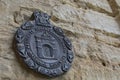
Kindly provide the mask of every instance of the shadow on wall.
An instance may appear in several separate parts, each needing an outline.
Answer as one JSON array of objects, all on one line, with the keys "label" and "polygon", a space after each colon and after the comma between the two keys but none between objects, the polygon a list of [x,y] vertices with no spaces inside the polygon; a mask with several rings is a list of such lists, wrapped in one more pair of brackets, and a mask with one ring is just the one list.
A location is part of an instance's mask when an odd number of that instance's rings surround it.
[{"label": "shadow on wall", "polygon": [[119,13],[115,18],[120,27],[120,11],[119,9]]},{"label": "shadow on wall", "polygon": [[115,17],[115,19],[119,26],[120,28],[120,8],[117,3],[116,0],[107,0],[111,8],[113,13],[112,14],[113,17]]}]

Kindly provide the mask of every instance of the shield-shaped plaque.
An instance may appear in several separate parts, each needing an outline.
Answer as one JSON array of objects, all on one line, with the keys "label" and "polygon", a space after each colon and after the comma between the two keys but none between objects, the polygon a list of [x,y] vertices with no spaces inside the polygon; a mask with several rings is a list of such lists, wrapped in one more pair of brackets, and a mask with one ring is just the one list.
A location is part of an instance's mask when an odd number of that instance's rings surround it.
[{"label": "shield-shaped plaque", "polygon": [[35,11],[32,16],[34,17],[34,19],[30,21],[25,22],[17,31],[15,38],[16,39],[17,49],[18,52],[23,59],[26,64],[32,69],[36,71],[51,77],[57,76],[62,74],[67,71],[68,71],[71,66],[71,63],[73,59],[72,45],[70,41],[64,34],[61,28],[57,27],[56,27],[49,22],[49,20],[50,16],[49,16],[45,13],[37,11]]}]

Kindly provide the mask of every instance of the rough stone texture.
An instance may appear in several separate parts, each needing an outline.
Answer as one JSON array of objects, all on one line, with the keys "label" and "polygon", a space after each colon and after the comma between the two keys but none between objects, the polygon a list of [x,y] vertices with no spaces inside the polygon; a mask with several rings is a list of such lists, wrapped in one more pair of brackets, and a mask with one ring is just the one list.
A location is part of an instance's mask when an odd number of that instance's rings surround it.
[{"label": "rough stone texture", "polygon": [[[89,8],[93,8],[95,10],[100,9],[102,12],[102,10],[107,12],[112,13],[112,9],[111,9],[109,4],[108,4],[107,0],[98,0],[100,1],[96,0],[79,0],[81,3],[85,3],[87,7],[88,5]],[[75,0],[77,1],[79,1],[77,0]]]},{"label": "rough stone texture", "polygon": [[110,15],[111,15],[112,11],[112,9],[111,9],[109,4],[107,0],[98,0],[100,1],[96,0],[59,0],[62,1],[63,4],[67,4],[71,5],[75,7],[87,9],[92,9],[97,11],[100,12]]},{"label": "rough stone texture", "polygon": [[105,30],[107,32],[118,34],[120,34],[120,31],[118,23],[115,21],[113,17],[108,16],[105,14],[101,13],[91,10],[77,9],[67,4],[66,5],[62,5],[54,7],[53,13],[53,17],[54,16],[59,19],[68,22],[80,23],[91,28],[99,29],[101,30]]},{"label": "rough stone texture", "polygon": [[115,0],[118,6],[120,7],[120,0]]},{"label": "rough stone texture", "polygon": [[[118,0],[67,0],[0,0],[0,80],[120,80],[120,26],[120,14],[118,14],[119,10],[119,7],[115,6],[116,2],[118,5]],[[27,67],[19,57],[15,51],[14,47],[13,46],[13,41],[14,35],[19,26],[25,21],[29,19],[31,15],[34,10],[40,10],[47,13],[52,16],[51,17],[51,21],[53,24],[62,28],[67,36],[71,39],[73,45],[73,49],[75,57],[73,62],[72,64],[72,68],[65,74],[61,76],[54,78],[49,78],[40,74],[37,73],[27,68]],[[84,4],[82,5],[80,7],[80,4]],[[114,15],[115,17],[112,16]]]}]

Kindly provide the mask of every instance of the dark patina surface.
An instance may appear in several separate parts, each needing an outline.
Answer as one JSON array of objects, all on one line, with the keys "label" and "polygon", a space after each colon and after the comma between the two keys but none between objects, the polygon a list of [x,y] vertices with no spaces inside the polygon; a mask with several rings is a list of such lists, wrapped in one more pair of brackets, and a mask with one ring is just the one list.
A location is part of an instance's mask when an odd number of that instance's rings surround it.
[{"label": "dark patina surface", "polygon": [[72,45],[70,41],[64,34],[61,28],[57,27],[56,27],[49,22],[50,16],[49,16],[45,13],[37,11],[35,11],[32,16],[33,16],[34,19],[30,21],[25,22],[17,31],[15,38],[16,40],[17,50],[20,55],[23,59],[26,64],[32,69],[36,71],[51,77],[54,77],[62,74],[69,70],[69,69],[71,66],[71,65],[73,58]]}]

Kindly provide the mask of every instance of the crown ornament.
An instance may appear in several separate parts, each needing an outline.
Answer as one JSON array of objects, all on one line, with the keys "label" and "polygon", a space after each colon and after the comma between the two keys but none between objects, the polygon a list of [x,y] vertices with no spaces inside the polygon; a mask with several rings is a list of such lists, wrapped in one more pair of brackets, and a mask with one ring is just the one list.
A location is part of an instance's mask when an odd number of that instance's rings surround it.
[{"label": "crown ornament", "polygon": [[51,26],[50,21],[49,22],[50,16],[46,13],[44,13],[40,11],[34,11],[33,13],[33,17],[34,15],[36,25],[39,25],[49,27]]}]

